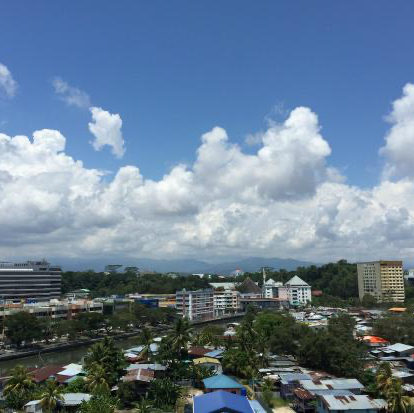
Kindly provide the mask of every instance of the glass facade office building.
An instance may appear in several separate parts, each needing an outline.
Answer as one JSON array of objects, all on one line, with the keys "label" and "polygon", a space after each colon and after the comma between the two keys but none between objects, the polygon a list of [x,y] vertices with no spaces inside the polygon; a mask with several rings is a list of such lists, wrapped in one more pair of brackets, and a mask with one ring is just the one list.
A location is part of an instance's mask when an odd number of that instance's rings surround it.
[{"label": "glass facade office building", "polygon": [[48,301],[51,299],[59,299],[61,294],[61,267],[52,265],[44,260],[41,261],[28,261],[24,263],[20,263],[0,262],[0,301],[16,301],[35,302]]}]

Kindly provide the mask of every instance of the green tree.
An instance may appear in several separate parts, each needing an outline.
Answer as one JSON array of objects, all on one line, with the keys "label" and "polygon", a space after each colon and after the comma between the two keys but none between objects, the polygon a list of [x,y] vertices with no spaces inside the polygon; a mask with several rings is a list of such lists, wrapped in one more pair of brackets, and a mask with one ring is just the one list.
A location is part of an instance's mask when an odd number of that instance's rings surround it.
[{"label": "green tree", "polygon": [[85,367],[88,372],[98,366],[102,367],[106,375],[106,380],[109,384],[111,386],[115,385],[119,378],[124,374],[124,370],[126,363],[124,356],[121,350],[116,347],[113,340],[107,337],[106,337],[100,342],[96,343],[90,347],[85,357]]},{"label": "green tree", "polygon": [[33,378],[28,371],[27,368],[21,365],[17,365],[17,366],[10,370],[10,378],[6,382],[3,392],[4,395],[8,395],[9,393],[23,391],[27,392],[28,391],[32,391],[35,387],[35,383]]},{"label": "green tree", "polygon": [[32,393],[36,390],[36,385],[33,378],[25,367],[21,365],[18,365],[10,371],[10,378],[6,381],[3,393],[6,398],[6,403],[9,407],[20,410],[31,398]]},{"label": "green tree", "polygon": [[62,395],[63,391],[63,387],[58,384],[55,380],[49,380],[46,384],[44,390],[41,394],[40,403],[41,407],[48,413],[52,413],[57,407],[58,403],[64,400]]},{"label": "green tree", "polygon": [[5,333],[9,340],[14,344],[20,347],[23,342],[30,344],[33,340],[41,337],[39,325],[39,321],[36,316],[25,311],[21,311],[7,317],[4,323],[6,329]]},{"label": "green tree", "polygon": [[376,376],[376,380],[377,388],[381,395],[385,397],[387,396],[388,390],[392,383],[392,370],[390,364],[387,362],[382,362],[379,366],[377,370]]},{"label": "green tree", "polygon": [[170,336],[170,343],[172,348],[180,357],[187,352],[188,348],[188,344],[191,338],[190,334],[191,328],[188,319],[178,318],[174,326],[173,330]]},{"label": "green tree", "polygon": [[115,413],[119,403],[119,400],[106,394],[97,394],[92,397],[88,402],[84,401],[79,408],[78,413]]},{"label": "green tree", "polygon": [[146,360],[150,360],[151,358],[151,344],[153,343],[154,337],[152,333],[148,328],[144,327],[141,331],[140,336],[139,335],[140,342],[143,347],[143,348],[139,355],[142,359]]},{"label": "green tree", "polygon": [[160,379],[156,379],[151,382],[149,389],[150,398],[154,401],[154,407],[165,409],[169,409],[174,408],[178,400],[181,396],[181,391],[179,386],[175,384],[168,378],[164,378]]},{"label": "green tree", "polygon": [[77,377],[76,379],[67,384],[64,388],[64,393],[83,393],[87,391],[87,389],[85,383],[85,379],[82,377]]},{"label": "green tree", "polygon": [[85,379],[85,385],[92,393],[97,394],[109,394],[110,390],[110,387],[108,382],[107,373],[103,367],[99,364],[95,364],[90,367],[88,371],[88,374]]}]

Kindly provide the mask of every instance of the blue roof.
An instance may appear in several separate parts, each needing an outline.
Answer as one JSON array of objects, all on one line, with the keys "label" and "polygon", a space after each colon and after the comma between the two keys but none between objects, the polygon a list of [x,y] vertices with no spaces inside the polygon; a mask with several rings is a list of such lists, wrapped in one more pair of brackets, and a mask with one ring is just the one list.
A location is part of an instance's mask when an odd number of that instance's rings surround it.
[{"label": "blue roof", "polygon": [[220,374],[221,375],[216,375],[205,379],[203,380],[204,386],[205,388],[210,389],[243,388],[244,388],[241,384],[226,375]]},{"label": "blue roof", "polygon": [[217,349],[215,350],[214,350],[210,352],[205,354],[204,356],[215,358],[216,357],[220,357],[224,351],[225,350]]},{"label": "blue roof", "polygon": [[236,395],[226,391],[218,391],[210,393],[194,397],[194,406],[193,413],[212,413],[222,411],[225,409],[225,411],[239,413],[253,413],[253,411],[248,400],[245,396]]}]

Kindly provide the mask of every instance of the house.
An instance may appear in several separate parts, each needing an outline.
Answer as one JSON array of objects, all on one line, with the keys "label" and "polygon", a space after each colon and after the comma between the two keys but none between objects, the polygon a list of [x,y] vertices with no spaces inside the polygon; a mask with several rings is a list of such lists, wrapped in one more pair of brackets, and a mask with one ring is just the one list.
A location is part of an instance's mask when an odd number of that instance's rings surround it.
[{"label": "house", "polygon": [[222,368],[221,364],[217,359],[208,357],[201,357],[203,358],[198,358],[193,360],[194,365],[202,367],[211,369],[213,370],[215,374],[222,374]]},{"label": "house", "polygon": [[212,352],[213,350],[210,348],[203,347],[199,346],[193,346],[189,348],[188,352],[188,356],[191,358],[198,358],[203,357],[208,353]]},{"label": "house", "polygon": [[387,342],[387,340],[377,336],[366,335],[363,337],[363,341],[371,348],[383,347],[391,345],[390,344],[388,340]]},{"label": "house", "polygon": [[336,396],[350,396],[354,394],[347,390],[315,390],[311,391],[300,387],[293,390],[293,405],[296,412],[303,413],[309,413],[315,411],[316,400],[318,395],[328,394]]},{"label": "house", "polygon": [[312,393],[316,391],[330,391],[328,390],[349,391],[355,394],[360,394],[364,386],[356,379],[323,379],[321,380],[300,380],[299,384],[303,389],[311,392]]},{"label": "house", "polygon": [[[64,409],[65,412],[76,412],[78,408],[84,401],[88,401],[91,399],[92,395],[85,393],[62,393],[63,400],[58,402]],[[35,400],[28,402],[25,406],[25,413],[44,413],[43,409],[42,409],[40,400]]]},{"label": "house", "polygon": [[215,392],[193,397],[193,413],[229,413],[227,412],[236,413],[255,413],[248,400],[245,396],[230,393],[227,391],[220,390]]},{"label": "house", "polygon": [[406,357],[410,356],[414,354],[414,347],[412,346],[400,343],[398,343],[385,347],[380,350],[381,351],[380,355],[384,357]]},{"label": "house", "polygon": [[286,373],[284,374],[279,374],[280,378],[280,396],[285,399],[293,398],[293,390],[299,387],[299,382],[302,380],[307,380],[311,381],[313,377],[308,374],[302,373]]},{"label": "house", "polygon": [[338,413],[344,411],[355,413],[377,413],[385,407],[384,403],[385,401],[381,399],[372,399],[366,395],[334,396],[336,395],[320,395],[317,399],[317,405],[316,409],[317,413]]},{"label": "house", "polygon": [[235,394],[246,395],[246,391],[243,385],[242,385],[235,380],[223,374],[220,374],[204,379],[203,382],[205,393],[215,392],[221,390]]}]

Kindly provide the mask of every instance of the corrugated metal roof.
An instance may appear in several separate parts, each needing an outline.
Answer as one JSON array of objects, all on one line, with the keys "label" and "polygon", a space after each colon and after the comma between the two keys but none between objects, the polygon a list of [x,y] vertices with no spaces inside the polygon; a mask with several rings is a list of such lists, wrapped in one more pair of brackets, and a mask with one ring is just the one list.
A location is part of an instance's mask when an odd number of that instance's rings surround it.
[{"label": "corrugated metal roof", "polygon": [[122,379],[122,381],[127,382],[137,381],[146,382],[150,382],[154,380],[154,376],[155,374],[153,370],[141,369],[142,368],[135,370],[130,370]]},{"label": "corrugated metal roof", "polygon": [[371,410],[373,409],[378,410],[381,408],[380,404],[369,397],[365,395],[336,396],[332,395],[321,395],[319,397],[323,403],[327,406],[329,410]]},{"label": "corrugated metal roof", "polygon": [[400,352],[411,350],[414,350],[414,347],[412,346],[401,343],[396,343],[396,344],[388,346],[384,349],[386,349],[391,351]]},{"label": "corrugated metal roof", "polygon": [[209,413],[217,411],[222,411],[226,409],[235,413],[253,413],[253,410],[248,400],[245,396],[236,395],[226,391],[217,391],[209,393],[203,395],[194,397],[193,412],[196,413]]},{"label": "corrugated metal roof", "polygon": [[220,375],[216,375],[205,379],[203,380],[204,386],[207,389],[222,389],[231,388],[229,389],[236,388],[243,388],[245,387],[233,379],[225,375],[221,374]]}]

